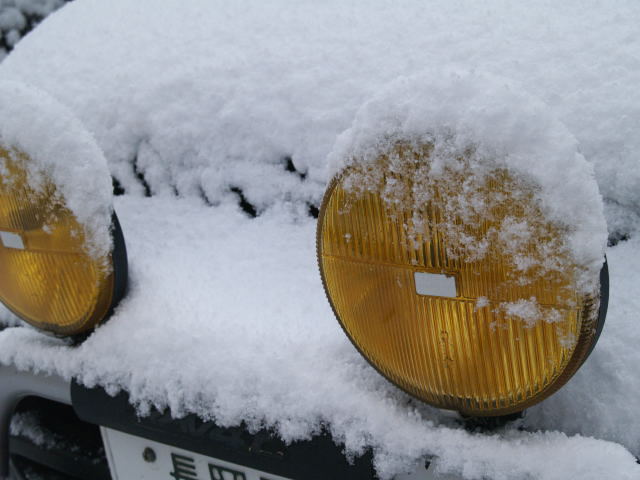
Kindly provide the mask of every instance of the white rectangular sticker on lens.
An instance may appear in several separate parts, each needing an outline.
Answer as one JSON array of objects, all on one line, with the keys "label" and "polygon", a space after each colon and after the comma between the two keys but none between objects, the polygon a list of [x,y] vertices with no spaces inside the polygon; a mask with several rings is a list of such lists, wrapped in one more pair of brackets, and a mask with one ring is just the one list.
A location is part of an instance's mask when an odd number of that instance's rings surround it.
[{"label": "white rectangular sticker on lens", "polygon": [[11,248],[24,250],[25,249],[23,241],[21,235],[17,233],[10,232],[0,231],[0,239],[3,245],[7,248]]},{"label": "white rectangular sticker on lens", "polygon": [[414,275],[416,290],[417,294],[421,295],[447,297],[450,298],[456,298],[456,282],[454,276],[448,276],[444,274],[435,274],[431,273],[415,272]]}]

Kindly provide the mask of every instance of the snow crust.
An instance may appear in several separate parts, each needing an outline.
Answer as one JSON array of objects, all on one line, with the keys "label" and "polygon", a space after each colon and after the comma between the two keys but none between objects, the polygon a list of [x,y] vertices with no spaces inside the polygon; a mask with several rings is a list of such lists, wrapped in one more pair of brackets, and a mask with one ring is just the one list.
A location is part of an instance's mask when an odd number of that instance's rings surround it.
[{"label": "snow crust", "polygon": [[[49,95],[39,89],[16,82],[0,82],[0,143],[13,154],[22,153],[30,157],[26,165],[28,185],[36,192],[42,190],[46,181],[52,182],[60,196],[58,200],[73,212],[78,220],[86,229],[86,251],[95,259],[107,258],[110,253],[112,242],[110,232],[112,208],[112,188],[105,158],[92,136],[69,110]],[[2,178],[3,182],[10,182],[11,178]]]},{"label": "snow crust", "polygon": [[[140,410],[169,407],[176,416],[192,412],[225,425],[269,426],[289,442],[327,429],[350,457],[372,448],[376,470],[382,479],[411,470],[433,456],[441,473],[457,473],[466,478],[566,479],[637,478],[640,470],[633,457],[640,453],[640,423],[635,400],[640,397],[638,342],[640,190],[640,48],[637,32],[640,4],[573,1],[550,3],[445,1],[423,2],[294,2],[286,0],[267,2],[76,0],[56,12],[19,43],[0,67],[0,79],[40,88],[73,112],[95,139],[107,160],[108,172],[85,133],[73,126],[49,131],[50,138],[71,139],[89,154],[45,165],[78,201],[73,208],[104,226],[106,210],[93,216],[90,205],[110,205],[106,192],[110,172],[127,194],[114,200],[128,245],[131,289],[113,317],[78,348],[20,325],[4,309],[0,315],[0,362],[106,387],[111,392],[126,389]],[[316,206],[346,144],[368,148],[364,139],[383,123],[415,135],[425,114],[434,124],[466,136],[485,157],[507,164],[546,192],[538,195],[548,216],[571,227],[570,248],[592,270],[603,249],[603,229],[593,171],[602,197],[610,238],[621,243],[606,250],[611,274],[611,301],[605,329],[590,359],[563,389],[529,411],[527,417],[493,434],[466,431],[432,408],[419,404],[387,383],[358,355],[342,332],[324,296],[316,264],[315,221],[306,215],[310,204]],[[20,108],[14,110],[19,127],[12,134],[37,147],[44,145]],[[58,103],[25,94],[29,106],[62,113]],[[261,215],[249,220],[238,206],[239,192]],[[330,152],[336,152],[332,169],[327,166]],[[143,178],[153,196],[146,199]]]}]

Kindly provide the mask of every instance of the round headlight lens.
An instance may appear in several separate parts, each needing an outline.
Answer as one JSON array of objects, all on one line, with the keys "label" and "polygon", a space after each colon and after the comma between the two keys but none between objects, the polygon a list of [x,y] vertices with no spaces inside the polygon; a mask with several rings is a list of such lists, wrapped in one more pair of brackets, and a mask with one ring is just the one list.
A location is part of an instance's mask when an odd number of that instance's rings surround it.
[{"label": "round headlight lens", "polygon": [[[517,412],[549,396],[567,382],[588,354],[596,329],[599,302],[595,295],[580,294],[575,273],[578,268],[567,254],[561,229],[545,220],[533,193],[536,188],[498,168],[476,185],[465,180],[473,165],[461,158],[459,171],[451,172],[454,182],[432,182],[427,190],[417,188],[415,183],[432,150],[428,145],[420,149],[399,145],[396,150],[380,157],[372,166],[352,165],[333,180],[327,191],[320,211],[317,238],[318,258],[325,290],[336,315],[349,338],[372,365],[394,384],[428,404],[474,416],[501,415]],[[465,202],[485,202],[485,218],[462,218],[459,212],[474,211],[471,205],[465,210]],[[403,170],[389,169],[390,157],[404,159]]]},{"label": "round headlight lens", "polygon": [[[28,178],[28,156],[19,152],[0,149],[0,157],[3,166],[0,187],[0,299],[8,308],[25,321],[41,329],[62,335],[75,335],[93,327],[104,318],[124,291],[122,285],[116,286],[112,255],[105,258],[93,258],[87,251],[87,232],[65,204],[65,200],[57,191],[54,184],[43,174],[38,179]],[[124,249],[123,238],[118,230],[120,248]],[[37,189],[31,188],[35,181]]]}]

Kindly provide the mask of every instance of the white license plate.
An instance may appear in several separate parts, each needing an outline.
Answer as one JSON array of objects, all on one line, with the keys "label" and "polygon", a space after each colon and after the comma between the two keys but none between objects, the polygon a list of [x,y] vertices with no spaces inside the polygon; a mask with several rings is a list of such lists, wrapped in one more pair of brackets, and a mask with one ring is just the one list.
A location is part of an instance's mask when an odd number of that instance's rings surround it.
[{"label": "white license plate", "polygon": [[133,479],[148,480],[288,480],[282,477],[262,472],[243,466],[184,450],[103,427],[100,427],[107,454],[111,474],[114,480],[129,480]]}]

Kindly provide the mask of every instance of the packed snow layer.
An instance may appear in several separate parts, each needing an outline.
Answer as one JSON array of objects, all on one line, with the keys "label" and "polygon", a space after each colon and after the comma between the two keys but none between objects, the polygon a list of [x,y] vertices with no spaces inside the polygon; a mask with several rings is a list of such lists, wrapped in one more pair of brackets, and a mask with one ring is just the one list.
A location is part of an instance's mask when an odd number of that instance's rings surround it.
[{"label": "packed snow layer", "polygon": [[[142,172],[153,194],[203,195],[215,205],[232,185],[242,189],[247,199],[262,210],[286,197],[318,204],[327,180],[326,159],[338,134],[350,127],[360,106],[400,76],[412,76],[426,69],[480,71],[506,78],[542,101],[578,140],[580,152],[594,165],[601,191],[609,203],[623,207],[607,209],[612,218],[639,210],[640,106],[640,60],[637,33],[640,5],[632,0],[611,5],[594,1],[571,1],[554,3],[493,1],[488,4],[466,1],[402,2],[379,0],[368,2],[256,2],[167,1],[81,0],[64,6],[21,42],[1,67],[3,77],[29,82],[48,91],[72,109],[94,134],[109,160],[111,172],[129,193],[143,191],[136,174]],[[310,180],[303,184],[281,170],[286,157]],[[627,227],[618,225],[624,235]]]},{"label": "packed snow layer", "polygon": [[[25,154],[29,160],[19,163],[25,170],[27,183],[34,192],[42,192],[47,184],[53,184],[59,196],[56,200],[69,209],[85,229],[86,247],[88,253],[95,259],[106,259],[110,254],[112,242],[110,231],[112,211],[112,187],[105,157],[93,138],[69,109],[43,91],[21,83],[0,81],[0,146],[8,151],[10,156]],[[0,172],[6,172],[5,160],[0,157]],[[1,180],[7,186],[13,179],[4,175]]]},{"label": "packed snow layer", "polygon": [[[126,389],[143,413],[151,406],[170,407],[175,415],[194,412],[228,426],[243,421],[254,427],[271,426],[286,440],[304,439],[326,427],[351,456],[372,448],[380,477],[387,478],[436,455],[440,470],[475,478],[638,478],[640,468],[632,457],[640,452],[640,424],[634,403],[640,395],[637,312],[640,283],[637,233],[640,223],[640,48],[637,34],[640,4],[569,1],[560,3],[443,1],[425,2],[261,2],[76,0],[55,13],[24,39],[0,67],[0,78],[30,84],[49,93],[78,117],[104,151],[109,170],[127,194],[114,200],[129,248],[131,289],[112,318],[79,347],[21,326],[5,310],[0,321],[9,327],[0,332],[0,362],[75,378],[84,384]],[[537,98],[540,106],[522,126],[541,125],[539,119],[556,118],[566,126],[558,139],[574,156],[576,148],[595,171],[611,237],[626,240],[608,249],[612,294],[607,324],[595,352],[566,387],[528,412],[527,418],[491,435],[470,433],[392,387],[360,357],[343,334],[323,294],[315,256],[315,222],[306,215],[309,205],[318,205],[330,174],[327,159],[341,133],[357,125],[358,111],[401,77],[418,78],[435,70],[460,71],[463,78],[505,78],[518,95]],[[597,233],[586,243],[602,247],[601,225],[565,195],[551,202],[577,229],[592,226]],[[246,218],[237,205],[240,194],[262,214],[253,220]],[[557,183],[572,179],[569,172],[557,171]],[[107,173],[82,180],[108,183]],[[583,162],[575,179],[590,176]],[[154,197],[144,199],[145,183]],[[578,182],[582,193],[594,187]],[[553,173],[542,171],[547,186]]]},{"label": "packed snow layer", "polygon": [[[640,422],[633,407],[640,391],[636,373],[640,360],[636,347],[640,333],[635,317],[638,299],[622,300],[622,292],[640,288],[640,260],[633,253],[638,241],[622,243],[608,251],[614,284],[609,321],[596,351],[568,385],[521,420],[494,434],[469,433],[432,408],[415,401],[387,382],[357,353],[338,325],[324,296],[316,265],[314,220],[296,213],[293,205],[276,207],[257,219],[248,219],[233,201],[213,209],[194,199],[116,197],[115,206],[128,242],[131,290],[112,318],[77,348],[30,328],[8,328],[0,333],[0,363],[76,378],[86,386],[102,385],[112,392],[125,388],[142,413],[150,407],[170,407],[175,416],[193,412],[227,426],[245,421],[252,427],[269,426],[287,441],[306,438],[326,427],[349,456],[373,448],[376,467],[382,478],[414,468],[428,456],[436,456],[441,471],[462,473],[467,478],[515,479],[520,478],[568,479],[637,478],[640,469],[631,453],[640,453]],[[626,283],[621,289],[615,281]]]}]

